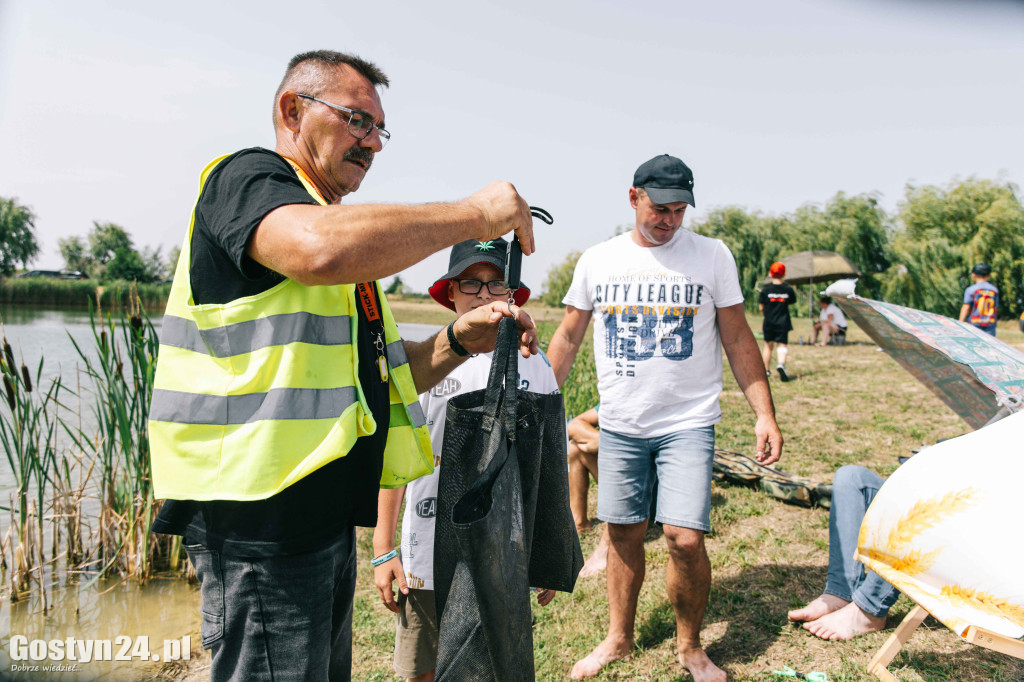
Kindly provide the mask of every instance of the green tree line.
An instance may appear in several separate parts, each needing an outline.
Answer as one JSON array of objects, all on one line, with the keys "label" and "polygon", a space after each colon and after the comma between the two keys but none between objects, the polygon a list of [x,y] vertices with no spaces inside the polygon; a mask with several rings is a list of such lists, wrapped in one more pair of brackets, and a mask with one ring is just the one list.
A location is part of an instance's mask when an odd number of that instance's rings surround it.
[{"label": "green tree line", "polygon": [[[748,309],[757,310],[757,292],[772,262],[806,249],[835,251],[849,258],[863,273],[856,287],[859,295],[954,317],[958,316],[964,288],[971,284],[970,270],[974,263],[987,262],[992,268],[992,282],[1001,290],[999,314],[1002,319],[1017,317],[1024,308],[1024,210],[1016,186],[1003,181],[971,178],[952,182],[945,186],[908,186],[893,215],[885,212],[875,194],[848,195],[840,191],[823,205],[807,204],[786,215],[770,215],[736,206],[717,207],[692,226],[693,231],[723,240],[733,252]],[[579,252],[573,252],[549,270],[541,300],[549,305],[559,305],[569,285]]]},{"label": "green tree line", "polygon": [[[89,278],[102,283],[117,281],[135,281],[141,283],[152,283],[170,277],[176,263],[178,249],[174,249],[165,261],[159,248],[142,247],[141,251],[136,248],[131,237],[124,228],[113,223],[94,221],[92,229],[85,237],[73,236],[58,239],[58,245],[66,270],[79,272]],[[0,197],[0,276],[6,277],[15,273],[19,265],[24,269],[39,256],[40,249],[35,227],[36,216],[31,209],[19,203],[17,199]]]}]

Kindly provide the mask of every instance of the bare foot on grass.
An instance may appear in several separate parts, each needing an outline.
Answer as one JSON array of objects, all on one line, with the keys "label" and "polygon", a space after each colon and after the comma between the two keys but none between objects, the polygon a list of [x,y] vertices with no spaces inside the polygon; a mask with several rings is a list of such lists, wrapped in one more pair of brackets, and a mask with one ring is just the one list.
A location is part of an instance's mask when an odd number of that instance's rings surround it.
[{"label": "bare foot on grass", "polygon": [[788,619],[791,621],[811,621],[816,620],[828,614],[841,609],[851,602],[830,594],[823,594],[800,609],[788,612]]},{"label": "bare foot on grass", "polygon": [[603,667],[612,662],[626,657],[632,648],[632,644],[606,638],[588,655],[576,663],[571,670],[571,679],[578,680],[593,677],[599,674]]},{"label": "bare foot on grass", "polygon": [[680,652],[677,657],[678,662],[689,670],[695,682],[727,682],[727,674],[712,662],[703,649],[698,648]]},{"label": "bare foot on grass", "polygon": [[855,604],[851,602],[842,608],[813,621],[805,623],[803,627],[819,638],[827,640],[849,640],[861,635],[882,630],[886,623],[886,617],[875,617],[868,614]]},{"label": "bare foot on grass", "polygon": [[600,541],[598,546],[586,560],[579,574],[579,578],[586,578],[603,572],[607,567],[608,541],[607,532],[605,532]]}]

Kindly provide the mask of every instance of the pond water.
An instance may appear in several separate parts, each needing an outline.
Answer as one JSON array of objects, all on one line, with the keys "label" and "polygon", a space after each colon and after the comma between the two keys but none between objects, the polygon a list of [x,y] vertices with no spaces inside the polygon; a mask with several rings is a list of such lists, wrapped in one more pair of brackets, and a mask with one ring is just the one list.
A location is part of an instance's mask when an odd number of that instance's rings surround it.
[{"label": "pond water", "polygon": [[[136,644],[140,636],[147,636],[150,651],[163,658],[165,640],[181,641],[182,636],[199,630],[198,592],[196,587],[177,577],[157,577],[144,586],[118,581],[90,583],[87,575],[51,593],[48,613],[44,615],[38,595],[18,603],[0,602],[0,679],[107,680],[139,679],[154,675],[159,664],[140,660],[104,662],[12,660],[12,636],[22,636],[29,640],[65,640],[71,636],[79,640],[110,640],[113,653],[117,655],[125,640],[117,640],[119,636],[133,637]],[[44,381],[60,376],[65,384],[77,391],[77,373],[81,360],[71,339],[87,350],[95,346],[88,312],[0,306],[0,320],[3,334],[12,346],[16,361],[28,365],[35,379],[35,369],[42,357]],[[5,457],[0,463],[0,505],[5,505],[15,485],[10,467]],[[410,340],[424,340],[439,329],[437,325],[399,324],[403,337]],[[68,403],[70,415],[81,415],[82,426],[88,429],[93,418],[87,391],[83,391],[81,408],[74,399]],[[78,667],[74,672],[42,672],[42,666],[54,663]],[[11,521],[8,512],[0,512],[0,535],[6,533]],[[27,665],[40,665],[39,671],[15,667]],[[154,318],[154,324],[159,335],[160,321]]]}]

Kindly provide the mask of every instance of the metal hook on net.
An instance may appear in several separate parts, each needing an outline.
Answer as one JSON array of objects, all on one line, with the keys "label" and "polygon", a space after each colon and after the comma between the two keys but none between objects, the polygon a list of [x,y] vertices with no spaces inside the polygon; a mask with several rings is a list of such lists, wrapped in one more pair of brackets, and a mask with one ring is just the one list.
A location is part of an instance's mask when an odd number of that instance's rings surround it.
[{"label": "metal hook on net", "polygon": [[[508,301],[509,311],[514,303],[514,295],[520,286],[522,250],[519,239],[515,235],[509,248],[505,266],[505,281],[509,289]],[[530,206],[531,215],[547,224],[553,224],[553,218],[548,211],[540,207]]]}]

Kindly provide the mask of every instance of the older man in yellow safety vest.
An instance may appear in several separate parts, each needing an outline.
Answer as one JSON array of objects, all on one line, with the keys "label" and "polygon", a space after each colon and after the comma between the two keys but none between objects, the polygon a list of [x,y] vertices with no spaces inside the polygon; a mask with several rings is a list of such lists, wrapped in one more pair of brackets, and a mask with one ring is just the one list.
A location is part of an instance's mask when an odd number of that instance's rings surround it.
[{"label": "older man in yellow safety vest", "polygon": [[177,266],[164,321],[150,419],[155,493],[166,500],[152,530],[182,536],[201,583],[202,643],[212,650],[212,680],[348,680],[351,676],[351,617],[356,572],[354,526],[375,526],[378,488],[400,486],[432,470],[433,454],[417,397],[473,354],[493,349],[498,321],[505,314],[519,317],[523,356],[538,352],[535,329],[529,317],[501,301],[476,309],[423,343],[404,342],[377,281],[469,237],[487,241],[514,230],[528,255],[534,250],[530,209],[511,184],[495,182],[460,202],[423,205],[341,205],[341,198],[358,189],[375,156],[389,139],[379,93],[389,79],[371,62],[333,51],[301,53],[292,59],[274,98],[275,151],[252,147],[213,160],[201,174],[199,192]]}]

